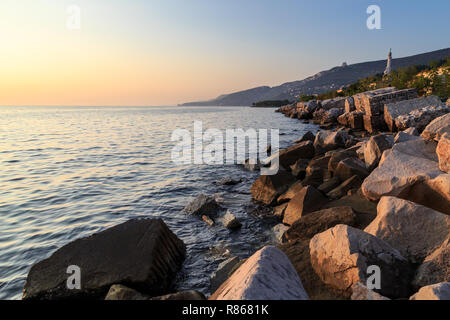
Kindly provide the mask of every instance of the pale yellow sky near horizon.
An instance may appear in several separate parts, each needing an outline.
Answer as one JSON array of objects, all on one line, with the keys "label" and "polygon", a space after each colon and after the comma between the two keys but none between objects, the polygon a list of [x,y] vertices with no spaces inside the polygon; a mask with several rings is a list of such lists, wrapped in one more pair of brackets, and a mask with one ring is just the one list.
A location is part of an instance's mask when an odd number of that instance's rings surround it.
[{"label": "pale yellow sky near horizon", "polygon": [[[110,26],[103,24],[97,19],[84,18],[81,30],[68,30],[65,25],[67,17],[64,6],[55,7],[47,11],[41,6],[34,5],[28,2],[26,7],[0,5],[0,34],[3,44],[0,59],[0,105],[68,105],[72,106],[85,105],[127,105],[131,106],[150,105],[172,105],[185,102],[213,98],[221,94],[245,89],[266,84],[261,79],[270,77],[275,81],[269,85],[281,83],[284,79],[282,74],[271,74],[270,67],[264,59],[217,50],[201,53],[197,47],[185,45],[186,39],[164,38],[164,32],[149,32],[144,41],[125,37],[112,26],[112,31],[108,32]],[[178,50],[178,46],[182,47],[183,51]]]},{"label": "pale yellow sky near horizon", "polygon": [[[298,80],[346,62],[353,63],[384,59],[389,48],[393,46],[394,58],[444,48],[448,20],[435,16],[445,16],[447,2],[427,4],[419,8],[405,7],[399,2],[382,1],[383,29],[372,32],[366,28],[367,4],[363,1],[343,0],[339,3],[329,0],[320,2],[252,0],[244,1],[170,0],[0,0],[0,105],[87,105],[122,106],[174,105],[185,102],[212,99],[219,95],[265,85],[274,86],[285,82]],[[81,30],[70,30],[65,26],[70,15],[67,11],[68,5],[78,5],[81,10]],[[432,14],[433,19],[422,19],[422,23],[405,28],[405,20],[426,14]]]}]

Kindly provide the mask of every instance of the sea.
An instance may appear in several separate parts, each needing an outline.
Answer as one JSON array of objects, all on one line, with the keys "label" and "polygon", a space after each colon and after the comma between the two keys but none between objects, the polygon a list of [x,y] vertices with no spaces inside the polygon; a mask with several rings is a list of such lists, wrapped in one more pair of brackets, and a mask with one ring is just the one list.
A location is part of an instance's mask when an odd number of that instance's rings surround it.
[{"label": "sea", "polygon": [[[2,106],[0,110],[0,299],[20,300],[27,275],[32,265],[48,257],[59,248],[75,240],[135,218],[161,218],[187,246],[186,259],[174,283],[176,291],[197,290],[210,295],[210,277],[221,262],[233,256],[246,258],[265,245],[275,244],[271,229],[277,222],[258,213],[258,205],[251,200],[250,187],[259,175],[259,171],[251,172],[236,164],[214,164],[174,163],[172,152],[177,143],[171,139],[175,130],[182,129],[193,132],[195,122],[201,122],[203,130],[217,129],[223,132],[227,129],[279,129],[280,147],[287,147],[308,131],[317,132],[317,126],[283,116],[272,108],[230,107],[46,107],[39,106],[18,107]],[[242,224],[242,229],[231,231],[218,222],[212,228],[198,217],[185,214],[183,208],[200,193],[215,195],[223,207],[235,214]],[[241,182],[233,186],[217,183],[224,178],[231,178]]]}]

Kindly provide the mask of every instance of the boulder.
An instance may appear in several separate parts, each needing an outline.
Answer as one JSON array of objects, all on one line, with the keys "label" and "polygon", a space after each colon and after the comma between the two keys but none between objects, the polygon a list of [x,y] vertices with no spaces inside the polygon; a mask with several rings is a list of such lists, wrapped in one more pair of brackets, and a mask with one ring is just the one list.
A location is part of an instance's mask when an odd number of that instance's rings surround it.
[{"label": "boulder", "polygon": [[394,141],[392,136],[384,135],[385,134],[380,134],[370,138],[365,147],[364,152],[364,158],[367,165],[370,170],[372,170],[377,167],[382,155],[385,150],[390,149],[393,145]]},{"label": "boulder", "polygon": [[318,190],[311,186],[305,186],[289,203],[285,211],[284,216],[283,223],[288,225],[292,225],[296,221],[306,214],[316,211],[323,205],[326,200],[323,196]]},{"label": "boulder", "polygon": [[298,239],[310,239],[317,234],[325,231],[339,224],[354,225],[356,220],[356,215],[351,207],[347,206],[342,207],[335,207],[314,212],[304,216],[295,222],[283,235],[283,242],[292,241]]},{"label": "boulder", "polygon": [[332,172],[335,172],[338,166],[339,162],[348,158],[358,158],[357,151],[359,148],[359,146],[354,146],[347,149],[342,150],[334,152],[330,155],[330,160],[328,164],[328,170]]},{"label": "boulder", "polygon": [[322,168],[316,167],[308,167],[306,173],[305,179],[302,180],[302,184],[305,186],[312,186],[316,188],[322,184],[324,180],[324,173]]},{"label": "boulder", "polygon": [[311,160],[306,170],[306,178],[314,174],[318,176],[318,181],[321,182],[314,186],[316,186],[320,185],[323,181],[323,180],[331,178],[331,174],[328,170],[328,164],[330,160],[331,156],[329,155],[325,155]]},{"label": "boulder", "polygon": [[321,184],[317,189],[323,193],[326,194],[337,187],[341,184],[341,180],[336,176],[335,176]]},{"label": "boulder", "polygon": [[406,199],[433,209],[446,214],[450,215],[450,174],[442,173],[434,179],[429,179],[419,180],[410,187],[402,191],[398,196],[400,198]]},{"label": "boulder", "polygon": [[362,188],[363,193],[368,199],[376,201],[385,195],[398,196],[416,183],[429,179],[432,179],[443,173],[439,169],[435,150],[436,144],[432,142],[428,142],[422,139],[409,141],[394,145],[390,152],[385,156],[384,161],[363,181]]},{"label": "boulder", "polygon": [[302,159],[309,159],[313,158],[314,154],[314,147],[312,141],[305,141],[291,147],[287,149],[281,150],[279,153],[279,159],[280,165],[284,168],[290,168],[291,165],[295,164],[297,160]]},{"label": "boulder", "polygon": [[233,271],[235,271],[234,267],[241,261],[238,257],[232,257],[220,263],[216,271],[211,275],[210,280],[210,288],[213,292],[217,290],[231,275]]},{"label": "boulder", "polygon": [[336,109],[340,109],[344,110],[345,109],[345,105],[347,98],[345,97],[335,97],[337,98],[333,98],[321,101],[321,107],[326,110]]},{"label": "boulder", "polygon": [[[96,298],[104,298],[110,287],[114,284],[124,284],[142,293],[155,296],[168,293],[171,288],[172,282],[185,257],[186,251],[185,245],[169,229],[161,219],[134,219],[90,236],[86,238],[82,238],[68,244],[59,249],[48,258],[34,265],[29,272],[24,288],[23,299],[64,299],[77,297]],[[66,284],[68,277],[67,270],[70,265],[78,266],[81,271],[81,289],[68,290]]]},{"label": "boulder", "polygon": [[356,175],[354,175],[348,179],[344,181],[344,182],[334,189],[327,193],[327,197],[333,199],[338,199],[346,195],[347,195],[348,191],[349,191],[353,189],[358,189],[361,185],[362,181],[360,177]]},{"label": "boulder", "polygon": [[297,112],[302,111],[306,113],[311,113],[315,111],[319,106],[319,104],[317,100],[311,100],[307,102],[301,102],[297,103]]},{"label": "boulder", "polygon": [[438,157],[439,163],[439,168],[443,171],[447,173],[450,173],[450,133],[444,133],[446,134],[442,135],[439,141],[436,151]]},{"label": "boulder", "polygon": [[450,106],[437,106],[430,106],[415,110],[406,115],[402,115],[396,118],[395,124],[399,130],[404,130],[409,127],[416,127],[419,131],[423,131],[433,120],[445,114],[450,112]]},{"label": "boulder", "polygon": [[417,290],[422,287],[436,283],[443,282],[450,282],[450,240],[446,239],[438,249],[425,258],[424,262],[420,265],[416,271],[412,282],[412,286]]},{"label": "boulder", "polygon": [[292,175],[298,179],[304,179],[306,175],[306,168],[308,167],[309,161],[306,159],[299,159],[292,165],[290,167]]},{"label": "boulder", "polygon": [[212,295],[209,300],[308,300],[309,298],[296,271],[285,254],[275,247],[267,246],[257,252],[252,256],[234,272],[232,276],[221,285]]},{"label": "boulder", "polygon": [[450,282],[443,282],[439,283],[423,287],[415,294],[411,296],[410,300],[450,300]]},{"label": "boulder", "polygon": [[289,187],[289,186],[295,182],[295,178],[289,173],[281,169],[276,175],[263,175],[258,178],[253,184],[250,191],[254,199],[269,205],[275,203],[278,197],[286,191]]},{"label": "boulder", "polygon": [[240,228],[242,225],[235,215],[228,210],[227,210],[226,214],[222,217],[222,222],[225,227],[232,230]]},{"label": "boulder", "polygon": [[379,294],[372,290],[368,289],[365,285],[360,282],[357,282],[357,283],[353,285],[352,290],[351,300],[391,300]]},{"label": "boulder", "polygon": [[200,216],[204,215],[209,216],[215,216],[220,209],[220,207],[217,203],[214,197],[207,195],[201,194],[196,198],[184,208],[185,212],[190,215],[196,215]]},{"label": "boulder", "polygon": [[278,196],[277,202],[280,203],[288,202],[299,192],[303,189],[303,185],[301,181],[297,181],[284,193],[279,197]]},{"label": "boulder", "polygon": [[288,204],[287,202],[286,202],[274,208],[273,215],[280,220],[282,220],[284,216],[285,209],[287,208]]},{"label": "boulder", "polygon": [[405,131],[402,131],[397,133],[394,139],[394,144],[405,142],[407,141],[419,139],[419,137],[415,135],[410,135],[412,134],[405,133]]},{"label": "boulder", "polygon": [[437,118],[428,124],[424,130],[421,135],[424,139],[431,140],[439,141],[441,136],[445,133],[449,133],[450,135],[450,112],[444,115]]},{"label": "boulder", "polygon": [[388,103],[384,105],[384,115],[386,123],[390,131],[396,131],[397,129],[395,122],[398,117],[402,115],[407,115],[414,110],[424,108],[424,107],[435,106],[442,104],[439,97],[435,96],[428,96],[426,97],[416,98],[392,103]]},{"label": "boulder", "polygon": [[395,102],[417,98],[417,91],[415,88],[399,90],[394,89],[390,88],[381,89],[365,92],[361,94],[361,103],[364,113],[370,116],[377,115],[383,115],[384,109],[385,104],[393,103]]},{"label": "boulder", "polygon": [[341,181],[344,181],[356,175],[362,179],[363,179],[369,175],[369,171],[367,169],[365,164],[362,160],[355,158],[348,158],[339,162],[334,175],[338,176]]},{"label": "boulder", "polygon": [[387,129],[386,124],[382,115],[369,115],[365,114],[363,117],[363,121],[364,127],[365,130],[370,133],[374,133],[378,131],[384,131]]},{"label": "boulder", "polygon": [[283,235],[289,228],[290,227],[283,224],[278,224],[272,228],[272,230],[275,236],[275,238],[278,243],[282,243],[283,239]]},{"label": "boulder", "polygon": [[287,256],[302,280],[302,283],[311,300],[339,300],[346,299],[340,293],[323,283],[313,269],[310,262],[310,256],[309,243],[310,239],[297,239],[278,245],[278,246]]},{"label": "boulder", "polygon": [[389,298],[402,298],[409,297],[410,265],[406,259],[395,249],[385,242],[363,231],[341,224],[322,233],[318,234],[311,239],[310,244],[311,263],[314,269],[323,282],[341,291],[348,296],[352,294],[351,290],[352,286],[358,282],[366,283],[371,274],[368,271],[368,267],[374,265],[379,266],[381,273],[381,289],[375,291]]},{"label": "boulder", "polygon": [[144,295],[133,289],[127,287],[123,285],[112,285],[109,290],[105,298],[105,300],[114,300],[112,301],[123,300],[127,301],[136,300],[149,300],[150,296]]},{"label": "boulder", "polygon": [[314,142],[315,138],[315,136],[311,131],[307,131],[303,136],[302,138],[295,141],[293,142],[296,143],[300,143],[305,141],[309,141]]},{"label": "boulder", "polygon": [[377,207],[377,217],[364,231],[377,237],[385,241],[400,252],[402,256],[408,259],[413,263],[420,263],[429,255],[441,246],[441,245],[450,235],[450,217],[447,215],[409,201],[393,197],[382,197]]},{"label": "boulder", "polygon": [[325,152],[336,149],[340,147],[346,147],[352,142],[352,138],[346,131],[342,130],[332,131],[326,130],[322,130],[317,133],[314,143],[314,147],[317,154],[325,153]]},{"label": "boulder", "polygon": [[345,113],[341,115],[336,119],[338,123],[351,128],[354,129],[361,129],[364,127],[363,118],[363,113],[357,111],[353,111],[351,112]]}]

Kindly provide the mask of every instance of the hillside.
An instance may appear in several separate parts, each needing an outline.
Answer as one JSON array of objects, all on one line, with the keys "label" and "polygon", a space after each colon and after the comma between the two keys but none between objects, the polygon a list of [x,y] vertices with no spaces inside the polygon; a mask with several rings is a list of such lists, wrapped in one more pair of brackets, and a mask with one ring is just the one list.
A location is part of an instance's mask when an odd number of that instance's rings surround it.
[{"label": "hillside", "polygon": [[[320,72],[315,75],[302,80],[285,83],[279,86],[272,87],[264,86],[238,92],[223,95],[211,100],[185,103],[181,106],[250,106],[256,102],[270,100],[295,100],[302,94],[322,93],[334,90],[351,84],[362,78],[368,77],[383,72],[386,66],[386,60],[368,62],[360,63],[339,67],[335,67],[329,70]],[[450,55],[450,48],[439,50],[412,56],[401,58],[393,59],[392,65],[394,70],[407,67],[414,65],[427,65],[432,61],[436,61],[444,59]]]}]

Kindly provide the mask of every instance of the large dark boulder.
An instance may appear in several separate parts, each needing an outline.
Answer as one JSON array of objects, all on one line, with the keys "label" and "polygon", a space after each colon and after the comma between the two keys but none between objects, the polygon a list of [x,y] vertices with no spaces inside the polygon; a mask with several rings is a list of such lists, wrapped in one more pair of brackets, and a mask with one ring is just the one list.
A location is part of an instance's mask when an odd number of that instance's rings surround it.
[{"label": "large dark boulder", "polygon": [[[103,299],[113,284],[121,284],[148,295],[155,296],[169,293],[175,276],[185,258],[186,250],[184,243],[171,231],[161,219],[134,219],[87,237],[79,239],[68,244],[59,249],[48,258],[35,264],[30,270],[24,288],[23,299],[57,299],[82,298]],[[81,273],[81,289],[67,289],[67,280],[70,275],[66,273],[67,268],[72,265],[79,266]]]}]

